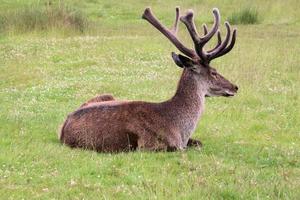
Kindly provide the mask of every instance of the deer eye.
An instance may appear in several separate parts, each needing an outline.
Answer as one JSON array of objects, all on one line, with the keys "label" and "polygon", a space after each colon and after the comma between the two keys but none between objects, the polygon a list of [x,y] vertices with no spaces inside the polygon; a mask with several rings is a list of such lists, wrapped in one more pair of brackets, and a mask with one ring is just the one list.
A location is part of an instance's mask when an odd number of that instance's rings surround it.
[{"label": "deer eye", "polygon": [[211,73],[212,76],[216,77],[217,75],[217,73],[213,71]]}]

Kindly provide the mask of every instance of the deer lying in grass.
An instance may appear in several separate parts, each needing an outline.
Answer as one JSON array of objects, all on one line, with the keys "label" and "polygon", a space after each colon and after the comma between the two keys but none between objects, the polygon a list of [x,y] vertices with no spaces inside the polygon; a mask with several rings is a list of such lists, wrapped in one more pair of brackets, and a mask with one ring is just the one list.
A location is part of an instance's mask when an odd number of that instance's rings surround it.
[{"label": "deer lying in grass", "polygon": [[[209,32],[206,25],[204,25],[204,36],[200,37],[196,29],[193,18],[193,11],[189,10],[185,16],[179,16],[179,8],[176,8],[176,17],[173,29],[168,29],[158,21],[149,8],[146,8],[142,17],[145,19],[157,29],[175,45],[185,56],[172,52],[172,57],[176,65],[184,69],[183,70],[175,95],[169,100],[159,103],[152,103],[140,101],[124,101],[116,100],[110,95],[102,95],[90,100],[73,113],[69,114],[60,132],[60,138],[61,142],[71,147],[76,147],[95,150],[99,152],[116,152],[133,150],[138,149],[151,150],[168,150],[172,151],[186,148],[188,146],[202,146],[200,141],[191,139],[191,136],[204,109],[205,96],[232,96],[237,92],[238,87],[231,83],[218,73],[215,69],[210,66],[210,61],[227,53],[232,49],[235,43],[236,35],[236,30],[234,29],[231,38],[231,31],[229,23],[225,22],[227,30],[227,34],[223,42],[219,31],[220,17],[218,9],[213,9],[214,19],[214,23],[212,28]],[[194,43],[195,49],[188,48],[179,41],[176,35],[178,28],[179,19],[184,23]],[[203,47],[217,32],[218,43],[212,50],[205,51]]]}]

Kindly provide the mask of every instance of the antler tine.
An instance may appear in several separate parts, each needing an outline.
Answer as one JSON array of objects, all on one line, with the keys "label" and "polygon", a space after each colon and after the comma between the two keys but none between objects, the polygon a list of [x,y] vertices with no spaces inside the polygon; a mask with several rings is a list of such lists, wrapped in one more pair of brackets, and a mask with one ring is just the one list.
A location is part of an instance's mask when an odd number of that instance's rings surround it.
[{"label": "antler tine", "polygon": [[227,32],[225,40],[216,48],[210,52],[208,52],[208,56],[210,60],[212,59],[220,53],[227,45],[230,39],[231,34],[230,25],[226,20],[225,24]]},{"label": "antler tine", "polygon": [[204,34],[205,36],[208,32],[208,29],[206,24],[201,25],[203,26]]},{"label": "antler tine", "polygon": [[209,33],[208,31],[208,33],[204,35],[206,36],[201,37],[201,45],[204,46],[206,42],[207,43],[210,40],[217,31],[219,27],[220,21],[220,17],[219,10],[216,8],[213,9],[214,18],[214,22],[213,27]]},{"label": "antler tine", "polygon": [[176,34],[177,29],[178,25],[179,12],[179,8],[177,6],[176,11],[176,17],[174,25],[174,31],[168,29],[158,21],[158,20],[153,14],[150,8],[146,8],[142,16],[142,18],[146,20],[151,24],[164,35],[175,45],[177,49],[187,56],[191,58],[198,58],[198,56],[194,50],[186,47],[177,39]]},{"label": "antler tine", "polygon": [[180,19],[186,26],[195,45],[195,47],[200,43],[200,39],[199,34],[198,34],[194,23],[193,14],[193,10],[188,10],[188,11],[185,16],[181,16]]},{"label": "antler tine", "polygon": [[236,39],[236,35],[237,31],[235,28],[233,31],[233,33],[230,44],[216,55],[217,56],[212,57],[214,58],[212,59],[217,58],[226,54],[234,47]]},{"label": "antler tine", "polygon": [[218,41],[216,45],[213,49],[207,51],[208,53],[212,52],[220,46],[222,42],[221,35],[220,31],[218,29],[217,35]]},{"label": "antler tine", "polygon": [[177,35],[178,29],[178,24],[180,15],[179,8],[180,7],[176,7],[175,11],[176,9],[176,12],[175,21],[173,26],[171,30],[171,32],[175,35]]}]

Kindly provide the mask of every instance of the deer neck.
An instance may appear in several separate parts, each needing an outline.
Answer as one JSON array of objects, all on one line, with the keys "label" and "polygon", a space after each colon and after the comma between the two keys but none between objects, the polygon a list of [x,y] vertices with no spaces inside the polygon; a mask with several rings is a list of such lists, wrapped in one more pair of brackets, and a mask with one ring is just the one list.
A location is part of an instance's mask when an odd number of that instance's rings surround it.
[{"label": "deer neck", "polygon": [[180,133],[181,135],[183,145],[186,146],[188,140],[191,136],[196,127],[198,121],[204,109],[205,93],[205,85],[201,84],[195,75],[191,71],[184,69],[178,84],[177,90],[174,96],[170,100],[166,102],[166,107],[167,107],[166,111],[170,117],[173,124]]}]

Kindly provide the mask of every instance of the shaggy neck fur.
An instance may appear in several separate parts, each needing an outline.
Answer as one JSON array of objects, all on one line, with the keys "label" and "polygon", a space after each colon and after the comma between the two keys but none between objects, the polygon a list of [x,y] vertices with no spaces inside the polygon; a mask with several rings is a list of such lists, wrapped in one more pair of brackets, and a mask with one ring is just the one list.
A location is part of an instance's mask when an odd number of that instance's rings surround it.
[{"label": "shaggy neck fur", "polygon": [[182,139],[182,145],[185,147],[187,144],[188,140],[193,132],[202,113],[204,109],[205,93],[205,85],[200,84],[195,75],[190,71],[184,69],[175,94],[169,101],[165,102],[168,105],[165,107],[169,108],[166,111],[170,117],[175,127],[180,131]]}]

